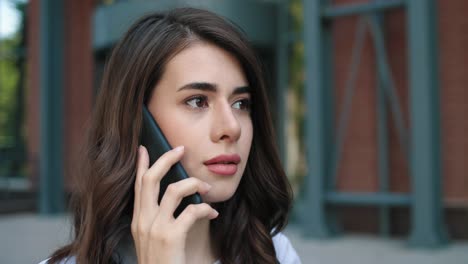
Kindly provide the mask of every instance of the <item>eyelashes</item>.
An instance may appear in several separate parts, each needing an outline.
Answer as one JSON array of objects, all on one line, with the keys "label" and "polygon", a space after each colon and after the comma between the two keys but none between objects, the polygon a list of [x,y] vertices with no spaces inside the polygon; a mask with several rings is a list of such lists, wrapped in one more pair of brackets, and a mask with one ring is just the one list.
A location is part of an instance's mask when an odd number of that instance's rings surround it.
[{"label": "eyelashes", "polygon": [[[199,95],[188,98],[186,101],[185,99],[185,104],[190,107],[194,109],[201,109],[208,108],[209,104],[207,96],[202,95]],[[231,106],[235,109],[243,111],[250,112],[251,106],[251,100],[248,98],[243,98],[234,102]]]},{"label": "eyelashes", "polygon": [[233,108],[246,111],[250,111],[251,107],[251,100],[246,98],[237,101],[233,104]]},{"label": "eyelashes", "polygon": [[198,95],[199,96],[192,97],[186,100],[185,103],[186,104],[191,107],[194,108],[206,108],[210,105],[208,105],[208,100],[206,96],[202,96]]}]

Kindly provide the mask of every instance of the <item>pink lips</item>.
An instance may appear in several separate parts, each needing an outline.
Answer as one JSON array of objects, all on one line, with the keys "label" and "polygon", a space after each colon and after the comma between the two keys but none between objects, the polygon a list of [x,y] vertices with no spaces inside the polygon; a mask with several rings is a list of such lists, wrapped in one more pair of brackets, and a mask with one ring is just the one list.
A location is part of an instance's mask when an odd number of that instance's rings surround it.
[{"label": "pink lips", "polygon": [[208,170],[216,174],[223,175],[234,175],[237,171],[237,164],[240,163],[240,156],[236,154],[231,154],[233,155],[220,155],[209,160],[203,163],[207,166]]}]

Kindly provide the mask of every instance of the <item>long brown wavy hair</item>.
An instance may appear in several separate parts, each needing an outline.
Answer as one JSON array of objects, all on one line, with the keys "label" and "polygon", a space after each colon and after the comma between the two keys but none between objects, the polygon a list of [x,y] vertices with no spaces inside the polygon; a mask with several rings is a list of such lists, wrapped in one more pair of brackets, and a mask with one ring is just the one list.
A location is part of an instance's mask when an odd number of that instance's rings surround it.
[{"label": "long brown wavy hair", "polygon": [[253,140],[246,168],[239,186],[232,198],[224,202],[213,205],[220,213],[219,217],[211,222],[210,231],[217,255],[223,264],[238,263],[277,263],[272,237],[286,226],[288,213],[291,207],[292,191],[280,163],[270,115],[261,64],[243,33],[232,23],[208,11],[191,8],[181,8],[162,13],[152,13],[138,20],[115,46],[107,63],[87,133],[76,182],[70,205],[74,216],[74,238],[72,242],[53,253],[50,262],[55,263],[69,256],[75,256],[77,263],[116,263],[115,256],[117,246],[129,232],[133,207],[137,152],[142,121],[142,107],[149,99],[169,60],[186,47],[198,41],[212,43],[232,54],[239,60],[251,88],[252,106]]}]

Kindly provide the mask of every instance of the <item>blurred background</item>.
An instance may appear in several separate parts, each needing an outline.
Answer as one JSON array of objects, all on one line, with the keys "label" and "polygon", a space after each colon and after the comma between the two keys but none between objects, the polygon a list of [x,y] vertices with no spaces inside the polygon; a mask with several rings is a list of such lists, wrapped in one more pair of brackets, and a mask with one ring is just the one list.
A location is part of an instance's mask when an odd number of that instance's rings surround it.
[{"label": "blurred background", "polygon": [[191,1],[173,0],[0,0],[0,263],[34,263],[46,258],[51,252],[71,238],[67,205],[73,185],[71,175],[107,57],[114,44],[134,20],[148,12],[183,6],[193,6],[211,10],[233,21],[243,28],[264,61],[269,82],[269,93],[282,160],[295,192],[295,202],[287,233],[305,263],[445,263],[468,263],[468,87],[468,0],[195,0]]}]

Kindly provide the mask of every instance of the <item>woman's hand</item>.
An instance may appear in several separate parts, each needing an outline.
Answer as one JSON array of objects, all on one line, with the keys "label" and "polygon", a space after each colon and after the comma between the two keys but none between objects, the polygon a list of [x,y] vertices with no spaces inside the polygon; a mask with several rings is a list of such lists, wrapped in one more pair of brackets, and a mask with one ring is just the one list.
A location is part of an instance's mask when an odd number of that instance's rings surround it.
[{"label": "woman's hand", "polygon": [[162,178],[174,164],[180,160],[184,152],[184,147],[179,147],[165,153],[149,168],[149,158],[146,148],[140,146],[138,152],[137,171],[136,175],[134,209],[131,227],[132,234],[135,244],[138,261],[139,264],[154,263],[185,263],[185,244],[187,234],[191,227],[197,220],[205,218],[210,219],[215,219],[219,213],[206,203],[196,204],[192,204],[186,207],[180,215],[175,219],[173,214],[183,197],[187,196],[196,192],[203,194],[208,192],[211,186],[195,178],[189,178],[169,185],[159,205],[158,200],[160,188],[160,182]]}]

